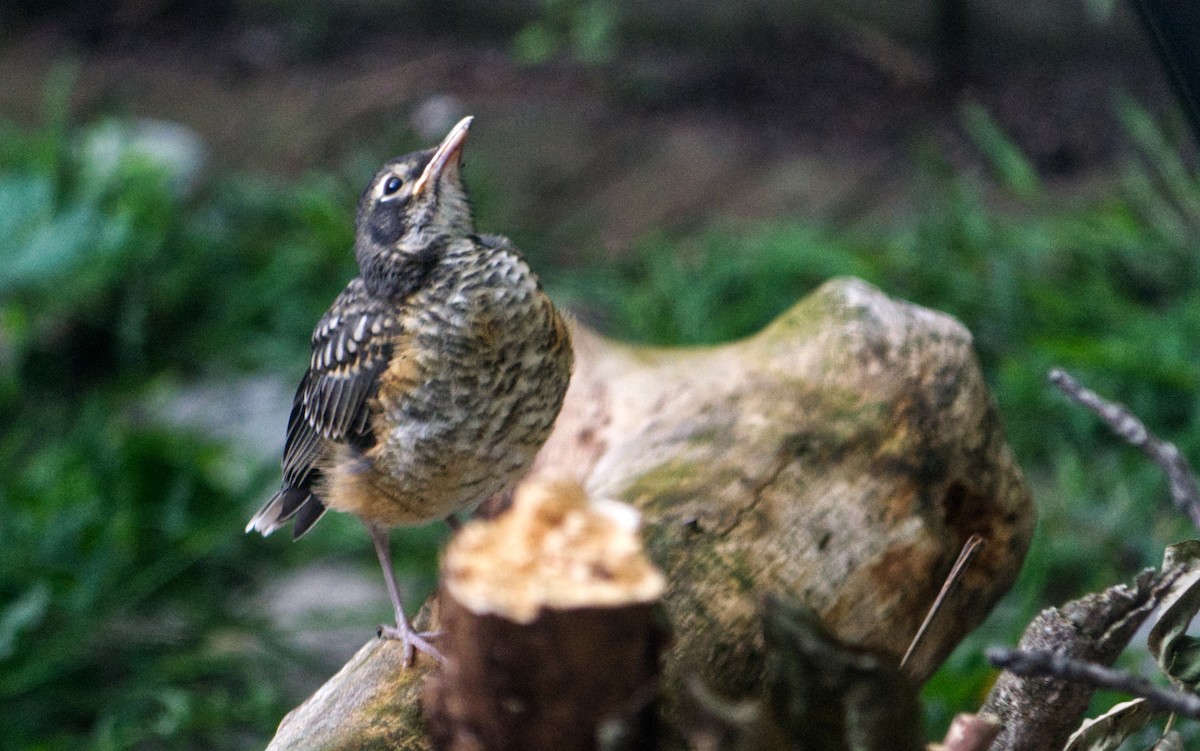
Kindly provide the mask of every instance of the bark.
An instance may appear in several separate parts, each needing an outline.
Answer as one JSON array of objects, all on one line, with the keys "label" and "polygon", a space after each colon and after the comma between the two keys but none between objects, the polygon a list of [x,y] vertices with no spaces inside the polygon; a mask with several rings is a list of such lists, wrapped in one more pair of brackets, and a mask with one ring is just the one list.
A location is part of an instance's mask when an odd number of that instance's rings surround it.
[{"label": "bark", "polygon": [[[1150,569],[1138,576],[1133,586],[1117,585],[1099,593],[1089,594],[1062,607],[1043,610],[1025,630],[1017,649],[1031,651],[1048,651],[1087,662],[1111,665],[1124,649],[1133,635],[1158,604],[1155,588],[1162,586]],[[1004,671],[993,687],[981,711],[998,716],[1004,725],[992,751],[1048,751],[1061,749],[1080,722],[1096,688],[1086,683],[1070,682],[1050,676],[1022,677]]]},{"label": "bark", "polygon": [[388,749],[394,751],[424,751],[429,748],[422,721],[419,699],[422,681],[430,664],[424,656],[419,656],[415,668],[404,669],[401,645],[397,641],[374,639],[365,644],[345,666],[300,706],[285,716],[267,750],[274,751],[301,749],[308,751],[366,751],[370,749]]}]

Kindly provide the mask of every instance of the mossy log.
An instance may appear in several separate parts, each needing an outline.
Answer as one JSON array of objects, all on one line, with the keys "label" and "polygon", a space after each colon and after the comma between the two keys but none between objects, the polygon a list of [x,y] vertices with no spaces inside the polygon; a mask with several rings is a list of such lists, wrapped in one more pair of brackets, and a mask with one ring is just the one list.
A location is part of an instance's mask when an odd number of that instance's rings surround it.
[{"label": "mossy log", "polygon": [[[617,344],[577,325],[572,329],[577,363],[564,410],[532,473],[535,477],[575,477],[592,498],[625,501],[642,511],[647,552],[667,577],[664,610],[674,637],[664,656],[664,687],[675,722],[682,688],[699,680],[724,697],[758,697],[762,693],[763,639],[760,605],[766,595],[779,594],[810,607],[837,640],[899,661],[964,543],[975,533],[985,541],[905,669],[917,683],[925,680],[1013,583],[1030,541],[1035,519],[1029,491],[1005,441],[1001,423],[978,367],[968,331],[950,317],[892,299],[858,279],[829,281],[752,338],[714,347],[670,349]],[[370,643],[338,676],[286,719],[272,748],[427,748],[411,688],[431,665],[393,673],[377,669],[390,649]],[[314,718],[344,727],[340,743],[280,741],[305,736],[296,727]],[[386,744],[359,740],[385,726],[395,730]],[[371,698],[383,694],[394,698],[384,708]],[[377,679],[392,682],[386,690],[369,685]]]}]

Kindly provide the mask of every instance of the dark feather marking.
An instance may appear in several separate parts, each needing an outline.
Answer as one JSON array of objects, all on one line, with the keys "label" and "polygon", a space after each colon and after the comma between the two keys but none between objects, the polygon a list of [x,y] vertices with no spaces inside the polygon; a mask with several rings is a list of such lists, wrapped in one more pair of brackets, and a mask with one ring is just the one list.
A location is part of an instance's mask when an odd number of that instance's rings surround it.
[{"label": "dark feather marking", "polygon": [[310,529],[324,513],[326,508],[315,495],[309,494],[305,502],[300,506],[296,512],[293,530],[293,539],[297,539]]},{"label": "dark feather marking", "polygon": [[311,497],[311,492],[305,488],[297,488],[294,487],[281,490],[279,495],[280,501],[280,519],[286,519],[296,513],[297,509],[306,501]]},{"label": "dark feather marking", "polygon": [[378,203],[371,209],[368,219],[368,230],[371,241],[377,245],[386,246],[394,245],[403,235],[407,229],[406,212],[402,209],[407,202],[398,200],[385,203]]},{"label": "dark feather marking", "polygon": [[397,251],[390,248],[379,248],[359,257],[363,282],[372,295],[387,299],[396,300],[407,298],[426,284],[442,256],[449,242],[448,238],[436,238],[419,250],[413,253]]}]

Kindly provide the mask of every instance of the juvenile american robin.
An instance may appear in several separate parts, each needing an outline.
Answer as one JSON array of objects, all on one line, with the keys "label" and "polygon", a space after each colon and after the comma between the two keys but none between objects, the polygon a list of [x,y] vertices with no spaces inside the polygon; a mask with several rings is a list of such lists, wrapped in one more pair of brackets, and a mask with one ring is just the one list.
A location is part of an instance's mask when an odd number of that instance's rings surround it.
[{"label": "juvenile american robin", "polygon": [[359,270],[315,327],[309,368],[298,386],[287,428],[281,489],[252,519],[247,528],[267,535],[293,520],[293,538],[299,538],[330,508],[359,516],[370,533],[395,611],[396,625],[380,627],[380,636],[402,640],[407,664],[414,648],[440,658],[427,633],[416,633],[406,616],[393,572],[388,529],[445,519],[454,525],[454,515],[510,487],[527,471],[557,418],[569,380],[573,358],[568,328],[520,252],[506,238],[475,234],[470,203],[460,173],[460,159],[471,122],[470,116],[459,122],[436,149],[415,152],[389,161],[376,174],[357,203],[355,249]]}]

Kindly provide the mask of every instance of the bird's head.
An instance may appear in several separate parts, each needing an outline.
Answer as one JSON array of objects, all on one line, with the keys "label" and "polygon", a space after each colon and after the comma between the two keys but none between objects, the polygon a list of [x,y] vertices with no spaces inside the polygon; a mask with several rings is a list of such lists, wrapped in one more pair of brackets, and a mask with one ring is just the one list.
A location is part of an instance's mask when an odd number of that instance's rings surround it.
[{"label": "bird's head", "polygon": [[461,176],[461,155],[472,119],[467,117],[459,121],[436,148],[411,153],[391,160],[378,171],[360,198],[357,209],[355,250],[362,277],[369,287],[378,287],[377,293],[403,292],[407,277],[436,260],[435,254],[448,238],[466,236],[474,231],[470,204]]}]

